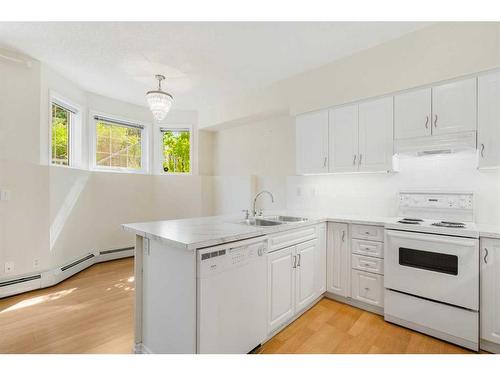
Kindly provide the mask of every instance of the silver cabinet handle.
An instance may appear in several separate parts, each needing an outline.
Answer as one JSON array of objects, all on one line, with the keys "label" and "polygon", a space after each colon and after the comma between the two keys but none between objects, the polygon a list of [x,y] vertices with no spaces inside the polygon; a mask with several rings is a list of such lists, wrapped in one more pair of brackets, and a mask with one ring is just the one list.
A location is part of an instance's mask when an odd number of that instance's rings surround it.
[{"label": "silver cabinet handle", "polygon": [[429,120],[429,116],[427,114],[425,124],[425,128],[428,129]]},{"label": "silver cabinet handle", "polygon": [[489,263],[487,262],[487,258],[489,254],[488,250],[489,249],[485,248],[485,252],[484,259],[485,264]]},{"label": "silver cabinet handle", "polygon": [[484,151],[485,147],[484,143],[481,143],[481,149],[480,153],[481,157],[485,158],[484,157]]},{"label": "silver cabinet handle", "polygon": [[324,168],[326,168],[327,162],[327,157],[324,157],[323,169]]},{"label": "silver cabinet handle", "polygon": [[300,267],[301,258],[301,254],[298,254],[297,257],[298,257],[297,266],[298,267]]},{"label": "silver cabinet handle", "polygon": [[345,242],[345,231],[342,231],[342,240],[341,238],[342,242]]},{"label": "silver cabinet handle", "polygon": [[436,113],[434,123],[434,127],[437,128],[438,115]]},{"label": "silver cabinet handle", "polygon": [[296,268],[297,266],[297,257],[295,256],[293,256],[293,264],[292,268]]},{"label": "silver cabinet handle", "polygon": [[353,158],[353,165],[357,164],[356,163],[356,160],[357,156],[356,153]]},{"label": "silver cabinet handle", "polygon": [[359,164],[360,166],[362,162],[362,158],[363,156],[361,153],[359,156]]}]

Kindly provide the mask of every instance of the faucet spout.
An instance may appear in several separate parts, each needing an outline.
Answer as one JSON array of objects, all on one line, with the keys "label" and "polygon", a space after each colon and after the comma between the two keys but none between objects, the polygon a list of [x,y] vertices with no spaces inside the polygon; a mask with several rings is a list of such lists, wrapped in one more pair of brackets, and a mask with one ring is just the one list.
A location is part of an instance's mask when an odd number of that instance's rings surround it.
[{"label": "faucet spout", "polygon": [[252,209],[253,216],[256,216],[257,213],[256,208],[256,202],[259,197],[264,194],[268,194],[270,196],[272,204],[273,202],[274,204],[274,198],[273,194],[269,191],[267,190],[263,190],[256,194],[253,201],[253,211]]}]

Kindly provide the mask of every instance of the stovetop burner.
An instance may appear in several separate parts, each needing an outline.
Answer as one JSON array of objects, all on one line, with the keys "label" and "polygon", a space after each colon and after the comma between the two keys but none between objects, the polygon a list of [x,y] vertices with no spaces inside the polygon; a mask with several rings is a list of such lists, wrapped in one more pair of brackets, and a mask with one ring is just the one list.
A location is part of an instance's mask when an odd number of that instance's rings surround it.
[{"label": "stovetop burner", "polygon": [[464,228],[466,224],[458,222],[440,221],[441,222],[432,223],[433,226],[443,227],[454,228]]},{"label": "stovetop burner", "polygon": [[407,224],[419,224],[424,221],[421,219],[408,218],[404,218],[400,220],[399,219],[398,223]]}]

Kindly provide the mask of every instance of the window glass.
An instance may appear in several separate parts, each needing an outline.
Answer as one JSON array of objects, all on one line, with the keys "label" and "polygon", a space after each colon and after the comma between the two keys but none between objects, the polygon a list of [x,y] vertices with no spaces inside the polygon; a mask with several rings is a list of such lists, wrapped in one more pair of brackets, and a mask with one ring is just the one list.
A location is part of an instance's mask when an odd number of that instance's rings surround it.
[{"label": "window glass", "polygon": [[190,131],[187,129],[162,129],[162,163],[163,171],[167,173],[190,173]]},{"label": "window glass", "polygon": [[100,167],[125,168],[128,169],[141,169],[142,151],[142,145],[141,141],[142,133],[142,129],[125,126],[99,120],[96,123],[96,165]]},{"label": "window glass", "polygon": [[71,112],[56,104],[52,103],[52,108],[51,149],[51,156],[52,164],[69,166],[70,144],[70,132]]}]

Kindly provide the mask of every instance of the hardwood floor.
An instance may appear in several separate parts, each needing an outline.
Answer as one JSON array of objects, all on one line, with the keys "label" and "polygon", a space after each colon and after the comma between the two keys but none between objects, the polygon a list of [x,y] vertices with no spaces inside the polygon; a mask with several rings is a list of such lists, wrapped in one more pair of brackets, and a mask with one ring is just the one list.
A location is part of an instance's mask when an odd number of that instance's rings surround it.
[{"label": "hardwood floor", "polygon": [[458,354],[473,353],[465,349],[384,321],[381,316],[324,298],[289,326],[275,336],[260,348],[259,353],[265,354],[270,353],[290,354],[295,353],[306,353],[325,354],[329,353],[346,354],[350,353],[367,354],[383,353],[402,354],[416,353],[425,354]]},{"label": "hardwood floor", "polygon": [[[11,297],[0,299],[0,353],[131,353],[133,342],[133,301],[134,293],[133,270],[133,258],[128,258],[95,265],[56,286]],[[327,299],[323,299],[312,308],[260,348],[259,353],[468,353],[467,350],[386,322],[380,316]]]},{"label": "hardwood floor", "polygon": [[11,297],[0,299],[0,353],[131,353],[133,341],[133,307],[134,299],[133,258],[124,259],[97,264],[53,287],[35,291]]}]

